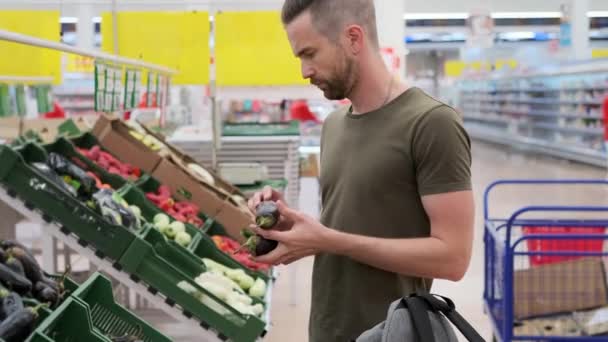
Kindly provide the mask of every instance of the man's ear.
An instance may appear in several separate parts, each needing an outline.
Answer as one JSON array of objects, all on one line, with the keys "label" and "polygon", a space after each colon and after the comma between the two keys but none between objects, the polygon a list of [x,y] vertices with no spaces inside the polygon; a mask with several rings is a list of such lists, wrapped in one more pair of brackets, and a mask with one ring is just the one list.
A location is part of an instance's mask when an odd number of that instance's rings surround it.
[{"label": "man's ear", "polygon": [[351,25],[346,28],[345,33],[346,38],[347,42],[347,46],[354,55],[357,55],[363,50],[365,37],[364,32],[361,26],[357,25]]}]

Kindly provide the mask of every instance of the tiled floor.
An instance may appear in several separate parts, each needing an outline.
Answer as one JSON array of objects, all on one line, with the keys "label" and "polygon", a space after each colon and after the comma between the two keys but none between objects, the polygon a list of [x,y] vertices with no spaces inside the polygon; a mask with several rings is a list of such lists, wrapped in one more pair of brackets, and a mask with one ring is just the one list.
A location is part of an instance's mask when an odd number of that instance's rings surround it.
[{"label": "tiled floor", "polygon": [[[444,294],[454,299],[461,313],[487,338],[491,338],[491,329],[482,309],[483,275],[482,208],[482,198],[485,187],[494,180],[508,178],[605,178],[606,170],[513,152],[506,152],[493,146],[478,143],[474,144],[474,158],[473,175],[477,206],[476,232],[473,257],[467,276],[461,282],[436,281],[433,292]],[[265,341],[272,342],[307,342],[307,330],[310,294],[310,285],[312,257],[298,262],[287,268],[280,268],[281,274],[274,289],[272,307],[272,327]],[[523,205],[538,204],[560,204],[575,203],[600,205],[608,203],[608,191],[592,187],[583,196],[580,187],[568,188],[536,188],[528,187],[518,191],[504,191],[502,195],[490,198],[496,206],[492,212],[499,215],[504,215]],[[198,341],[195,331],[188,331],[158,315],[147,314],[146,316],[178,341],[183,342]],[[304,180],[301,204],[303,210],[315,215],[318,200],[313,180]],[[296,305],[292,305],[292,294],[295,294]]]}]

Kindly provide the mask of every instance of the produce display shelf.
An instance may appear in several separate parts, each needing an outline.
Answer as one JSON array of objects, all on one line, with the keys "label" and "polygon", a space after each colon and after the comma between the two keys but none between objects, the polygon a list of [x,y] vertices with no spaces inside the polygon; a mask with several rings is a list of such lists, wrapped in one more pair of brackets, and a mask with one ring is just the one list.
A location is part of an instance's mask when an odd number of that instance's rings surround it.
[{"label": "produce display shelf", "polygon": [[170,342],[171,340],[157,331],[145,322],[115,302],[113,296],[112,285],[109,279],[99,273],[96,273],[72,293],[68,300],[58,307],[54,312],[49,315],[33,334],[30,341],[59,341],[79,341],[84,337],[86,341],[98,341],[111,342],[113,337],[132,336],[143,342]]},{"label": "produce display shelf", "polygon": [[[101,257],[99,253],[90,245],[55,222],[50,222],[49,217],[39,212],[30,206],[26,206],[22,201],[16,198],[5,189],[0,187],[0,201],[4,202],[24,216],[34,222],[40,223],[43,227],[43,231],[57,239],[79,254],[89,259],[92,264],[132,290],[155,306],[175,319],[186,324],[193,331],[198,330],[202,341],[219,341],[228,340],[227,336],[212,328],[207,324],[193,318],[191,313],[177,306],[174,300],[163,295],[156,289],[146,285],[137,277],[127,273],[120,264]],[[268,331],[270,320],[267,314],[265,330]],[[272,282],[268,282],[267,293],[272,292]],[[80,310],[80,316],[84,310]]]},{"label": "produce display shelf", "polygon": [[98,213],[82,203],[59,185],[51,181],[38,169],[29,164],[33,162],[45,163],[47,155],[45,150],[36,144],[27,144],[16,150],[6,146],[0,146],[0,184],[23,200],[31,208],[37,207],[44,211],[45,220],[59,222],[68,231],[74,232],[85,243],[94,245],[101,257],[106,256],[114,260],[118,260],[131,244],[136,237],[134,232],[121,226],[111,224]]}]

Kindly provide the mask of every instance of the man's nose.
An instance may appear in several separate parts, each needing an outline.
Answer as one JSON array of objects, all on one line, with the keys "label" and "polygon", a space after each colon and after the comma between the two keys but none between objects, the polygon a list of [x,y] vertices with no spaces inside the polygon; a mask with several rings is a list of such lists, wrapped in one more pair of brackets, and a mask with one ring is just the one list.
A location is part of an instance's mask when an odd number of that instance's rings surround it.
[{"label": "man's nose", "polygon": [[302,64],[301,62],[301,70],[302,76],[304,79],[308,79],[314,76],[314,69],[307,63],[303,62]]}]

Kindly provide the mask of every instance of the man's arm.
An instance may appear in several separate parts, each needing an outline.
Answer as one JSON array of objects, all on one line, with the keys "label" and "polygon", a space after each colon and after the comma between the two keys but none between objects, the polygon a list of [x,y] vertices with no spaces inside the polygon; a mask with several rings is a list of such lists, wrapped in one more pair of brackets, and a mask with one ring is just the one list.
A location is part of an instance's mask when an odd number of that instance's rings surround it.
[{"label": "man's arm", "polygon": [[431,230],[430,237],[406,239],[384,239],[344,233],[325,227],[313,218],[289,208],[282,202],[278,203],[281,214],[294,223],[290,231],[268,231],[252,227],[258,234],[269,239],[279,241],[279,246],[270,254],[257,258],[256,261],[272,264],[288,264],[301,258],[322,252],[346,256],[365,264],[399,274],[429,278],[438,278],[458,281],[463,277],[468,267],[471,255],[474,221],[474,203],[472,191],[454,192],[424,196],[422,201],[430,221]]},{"label": "man's arm", "polygon": [[325,231],[326,236],[321,243],[321,249],[326,252],[346,256],[358,261],[384,270],[401,274],[429,278],[438,278],[458,281],[463,277],[468,267],[472,250],[474,219],[474,203],[472,191],[457,192],[425,196],[422,201],[430,220],[431,230],[430,238],[400,239],[384,239],[348,234],[332,230]]}]

